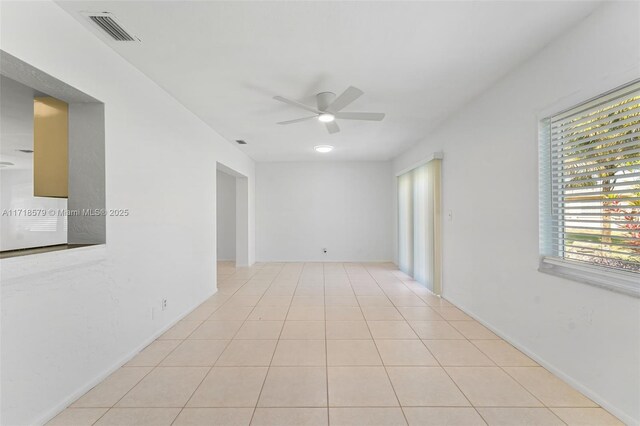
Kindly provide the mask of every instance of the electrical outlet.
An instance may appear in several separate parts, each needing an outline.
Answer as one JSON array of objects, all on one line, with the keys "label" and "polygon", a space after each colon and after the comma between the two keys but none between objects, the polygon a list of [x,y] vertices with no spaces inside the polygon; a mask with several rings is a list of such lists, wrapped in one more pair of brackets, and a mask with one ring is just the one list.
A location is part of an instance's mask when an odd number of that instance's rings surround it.
[{"label": "electrical outlet", "polygon": [[162,311],[166,310],[167,308],[167,299],[165,298],[166,299],[162,299],[162,303],[161,305]]}]

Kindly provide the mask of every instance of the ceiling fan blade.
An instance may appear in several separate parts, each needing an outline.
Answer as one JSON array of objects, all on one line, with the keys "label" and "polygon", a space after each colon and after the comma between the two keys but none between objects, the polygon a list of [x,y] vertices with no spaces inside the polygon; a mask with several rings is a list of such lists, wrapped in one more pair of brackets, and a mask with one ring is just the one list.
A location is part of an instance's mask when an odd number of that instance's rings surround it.
[{"label": "ceiling fan blade", "polygon": [[363,120],[376,121],[380,121],[384,119],[385,115],[384,113],[378,113],[356,112],[339,112],[335,114],[335,118],[354,120]]},{"label": "ceiling fan blade", "polygon": [[352,86],[350,86],[328,106],[327,111],[335,113],[341,110],[353,102],[361,96],[364,92]]},{"label": "ceiling fan blade", "polygon": [[276,124],[282,125],[286,125],[295,123],[308,120],[311,119],[317,118],[317,116],[309,116],[311,117],[306,117],[297,119],[280,122],[279,122]]},{"label": "ceiling fan blade", "polygon": [[319,113],[321,112],[314,108],[301,103],[296,101],[281,97],[282,96],[275,96],[273,99],[277,100],[284,103],[313,112],[317,114],[321,114]]},{"label": "ceiling fan blade", "polygon": [[338,124],[334,121],[330,122],[326,122],[325,125],[329,133],[332,134],[336,133],[340,131]]}]

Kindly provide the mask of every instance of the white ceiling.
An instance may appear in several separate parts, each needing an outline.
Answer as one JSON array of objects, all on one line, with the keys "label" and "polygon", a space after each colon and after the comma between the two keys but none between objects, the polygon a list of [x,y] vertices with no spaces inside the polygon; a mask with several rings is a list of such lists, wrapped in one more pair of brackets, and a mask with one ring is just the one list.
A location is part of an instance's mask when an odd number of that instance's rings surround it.
[{"label": "white ceiling", "polygon": [[[598,6],[598,2],[465,2],[363,2],[351,1],[298,2],[60,1],[59,5],[104,40],[120,54],[161,86],[228,140],[245,139],[249,144],[240,148],[256,161],[339,160],[386,160],[394,157],[423,138],[442,120],[561,33],[583,19]],[[341,92],[350,84],[362,89],[366,93],[344,111],[386,112],[383,122],[339,121],[342,132],[330,136],[322,124],[314,120],[280,127],[275,122],[309,116],[306,112],[273,100],[275,94],[315,104],[314,94],[324,91]],[[142,39],[141,43],[114,42],[106,38],[79,11],[110,11],[130,31]],[[324,156],[313,151],[313,145],[334,144],[336,151]]]}]

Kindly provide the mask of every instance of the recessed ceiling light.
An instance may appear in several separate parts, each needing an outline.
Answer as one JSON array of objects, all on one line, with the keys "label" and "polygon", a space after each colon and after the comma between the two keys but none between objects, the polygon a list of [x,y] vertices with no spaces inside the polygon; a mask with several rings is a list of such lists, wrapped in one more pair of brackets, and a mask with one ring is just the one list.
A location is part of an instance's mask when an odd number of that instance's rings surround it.
[{"label": "recessed ceiling light", "polygon": [[333,146],[327,145],[320,145],[314,147],[315,151],[319,152],[320,153],[327,153],[333,150],[334,148]]},{"label": "recessed ceiling light", "polygon": [[323,113],[318,116],[319,121],[324,122],[331,122],[335,120],[335,118],[334,114],[328,113]]}]

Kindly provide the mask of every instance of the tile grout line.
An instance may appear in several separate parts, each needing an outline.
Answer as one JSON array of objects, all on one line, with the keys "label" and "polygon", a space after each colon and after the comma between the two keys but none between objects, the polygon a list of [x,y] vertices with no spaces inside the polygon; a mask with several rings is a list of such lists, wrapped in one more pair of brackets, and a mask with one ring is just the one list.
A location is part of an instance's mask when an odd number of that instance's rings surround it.
[{"label": "tile grout line", "polygon": [[[484,327],[484,326],[472,318],[469,320],[451,320],[444,317],[443,316],[444,321],[455,329],[463,336],[465,340],[475,347],[488,358],[493,362],[495,367],[499,368],[502,371],[510,378],[513,380],[530,395],[541,404],[545,408],[561,421],[564,423],[564,421],[558,417],[555,413],[551,408],[553,407],[551,407],[546,404],[532,393],[530,390],[514,377],[510,374],[504,368],[504,366],[500,365],[492,359],[483,351],[476,345],[474,343],[471,338],[469,338],[463,333],[450,323],[452,322],[459,321],[468,321],[477,323]],[[463,313],[463,314],[468,316],[468,314],[458,307],[440,296],[439,296],[441,300],[443,300],[450,304],[453,307],[457,309]],[[499,338],[497,339],[473,339],[476,340],[490,340],[503,341],[510,345],[512,347],[511,343],[497,336]],[[412,292],[422,300],[424,301],[424,299],[419,295],[412,289],[407,286]],[[530,367],[534,367],[545,368],[540,366],[540,365],[536,363],[536,366],[532,366]],[[527,367],[523,366],[513,366],[516,368],[520,367],[525,368]],[[445,372],[446,372],[448,376],[449,374],[444,367],[442,367]],[[430,308],[432,306],[425,302]],[[482,416],[476,408],[476,410],[481,416],[482,418]],[[424,343],[423,339],[420,340],[422,341],[424,345]],[[464,367],[471,367],[469,366],[461,366]],[[596,404],[597,407],[601,407],[600,406]],[[409,324],[411,328],[411,324],[409,323]],[[463,340],[461,339],[456,339],[459,340]],[[454,380],[451,377],[452,381]],[[489,367],[491,366],[487,366],[485,367]],[[545,371],[549,371],[547,370],[545,369]],[[440,314],[439,311],[438,314]],[[456,385],[457,387],[457,382]]]},{"label": "tile grout line", "polygon": [[[566,424],[553,409],[555,408],[587,409],[587,408],[602,409],[601,406],[591,400],[570,386],[568,387],[591,402],[593,406],[569,406],[548,405],[529,390],[527,386],[523,385],[518,379],[507,371],[507,368],[520,369],[521,368],[535,368],[546,372],[565,385],[566,383],[543,367],[534,362],[534,366],[514,365],[515,366],[501,365],[486,353],[474,341],[496,341],[504,342],[511,347],[514,347],[509,342],[497,336],[496,338],[471,339],[474,333],[463,333],[453,324],[461,321],[479,323],[474,318],[460,319],[455,311],[448,312],[449,315],[446,316],[453,319],[442,317],[442,321],[452,327],[461,335],[460,339],[453,339],[453,341],[465,341],[485,356],[494,364],[490,366],[487,365],[472,365],[466,362],[465,365],[450,365],[445,367],[424,342],[429,340],[451,340],[451,339],[422,339],[414,327],[406,317],[411,312],[403,313],[400,308],[404,308],[405,306],[398,306],[391,297],[397,297],[392,284],[399,284],[401,287],[410,291],[411,295],[416,297],[424,303],[424,307],[435,311],[437,315],[442,316],[439,309],[449,307],[456,309],[466,315],[466,313],[445,299],[440,299],[449,305],[432,305],[426,299],[430,295],[416,293],[419,289],[414,290],[390,269],[386,264],[371,265],[365,262],[352,262],[357,269],[346,268],[345,262],[327,263],[326,262],[319,262],[321,266],[319,273],[315,267],[312,268],[314,264],[308,262],[302,263],[302,269],[295,268],[298,272],[294,274],[298,276],[292,293],[289,293],[289,301],[278,337],[275,339],[275,346],[253,409],[250,422],[253,422],[269,374],[274,367],[281,367],[272,365],[279,345],[282,340],[283,331],[297,296],[315,298],[319,296],[312,292],[310,296],[307,296],[306,292],[313,289],[316,283],[322,282],[323,297],[323,313],[324,313],[325,374],[326,374],[327,424],[330,424],[331,408],[329,399],[329,370],[328,343],[328,326],[327,308],[327,271],[333,272],[337,277],[342,277],[343,271],[362,318],[366,325],[406,423],[409,423],[404,408],[421,407],[423,408],[427,406],[418,405],[418,406],[407,405],[403,408],[387,368],[392,367],[431,367],[427,365],[409,365],[409,364],[391,365],[384,362],[376,340],[413,340],[414,339],[388,338],[375,339],[368,323],[377,319],[369,319],[364,315],[363,305],[361,303],[359,297],[369,296],[366,291],[361,296],[355,293],[352,275],[357,277],[361,269],[373,282],[363,281],[364,289],[374,283],[403,319],[401,321],[409,325],[409,328],[416,334],[422,345],[434,359],[438,366],[446,375],[483,421],[488,422],[479,410],[485,408],[511,409],[526,408],[544,409],[552,414],[554,418],[564,424]],[[269,262],[246,268],[243,275],[248,274],[248,278],[229,295],[221,293],[222,303],[219,306],[212,306],[214,308],[205,320],[192,320],[199,322],[195,329],[184,335],[182,339],[156,339],[140,351],[139,354],[155,342],[177,340],[179,343],[162,357],[155,365],[143,366],[143,365],[123,365],[120,368],[151,368],[113,404],[110,407],[72,407],[72,405],[93,389],[105,381],[104,380],[85,393],[66,408],[107,408],[92,424],[96,424],[114,409],[123,409],[123,410],[145,408],[174,408],[179,409],[171,422],[172,426],[179,418],[197,391],[199,390],[207,377],[210,375],[220,358],[228,348],[235,341],[247,340],[237,338],[244,326],[252,321],[269,322],[269,320],[249,320],[261,301],[268,297],[277,297],[281,294],[270,295],[269,292],[278,283],[281,276],[288,277],[288,275],[284,273],[288,263],[283,262],[279,266],[278,272],[273,276],[272,268],[268,268]],[[181,365],[169,366],[163,366],[162,363],[173,354],[188,341],[196,339],[189,339],[201,325],[205,324],[207,321],[219,321],[209,319],[217,312],[226,307],[233,306],[230,303],[242,290],[251,288],[262,291],[256,301],[252,301],[252,307],[230,339],[197,339],[197,340],[228,340],[211,366]],[[150,375],[157,370],[169,367],[202,368],[204,371],[205,367],[209,368],[191,393],[182,407],[117,407],[117,405]],[[445,368],[487,368],[488,369],[498,369],[541,405],[522,406],[505,405],[505,406],[475,406]],[[336,278],[335,289],[332,283],[332,297],[345,297],[340,290],[341,284],[341,278]],[[251,280],[266,269],[265,273],[273,278],[266,277],[256,280],[259,281],[256,286],[251,285]],[[261,408],[320,408],[316,406],[297,406],[298,407],[275,406],[266,406]],[[397,295],[398,304],[413,303],[413,302],[403,302],[402,297],[410,295],[401,293]],[[371,365],[356,364],[351,366],[345,364],[344,367],[379,367],[380,365]],[[296,296],[303,287],[300,286],[305,283],[305,271],[309,274],[307,277],[311,279],[305,284],[303,294]],[[340,408],[384,408],[380,406],[366,407],[365,406],[341,406]],[[283,367],[315,367],[315,365],[283,365]],[[237,270],[233,274],[229,274],[222,281],[233,280],[233,276],[240,271]],[[438,405],[433,407],[463,408],[459,406]],[[196,307],[191,313],[206,304],[209,298]],[[332,339],[332,340],[348,340],[348,341],[369,340],[369,339]],[[211,407],[212,408],[249,408],[249,407]],[[265,305],[267,308],[275,308],[281,305]],[[272,339],[249,338],[248,340],[272,340]],[[303,319],[291,319],[290,321],[312,321]],[[318,277],[318,274],[322,273],[321,282],[314,277]],[[335,307],[347,307],[348,305],[337,304]],[[255,297],[255,295],[248,294],[247,297]],[[394,282],[387,282],[388,277]],[[266,288],[262,285],[268,281]],[[381,319],[380,321],[397,321]],[[293,339],[293,340],[310,340],[310,339]],[[293,281],[290,278],[284,278],[285,280]],[[206,316],[208,309],[203,310]],[[331,269],[335,264],[336,270]],[[286,292],[291,291],[286,287]],[[292,265],[298,265],[298,263],[292,263]],[[235,283],[229,289],[233,289]],[[282,287],[284,294],[285,286]],[[336,365],[337,368],[343,365]],[[265,367],[265,365],[260,365],[260,367]],[[405,307],[411,308],[411,305]],[[373,308],[375,304],[370,306]]]},{"label": "tile grout line", "polygon": [[[404,419],[406,425],[409,425],[409,422],[400,400],[397,394],[397,392],[390,377],[389,373],[375,341],[373,334],[370,329],[369,324],[365,316],[365,322],[370,333],[375,347],[390,385],[393,391],[399,407]],[[374,281],[378,287],[393,306],[395,306],[382,289],[377,281],[370,272],[367,266],[362,265],[364,268]],[[356,299],[361,309],[360,301],[356,295]],[[363,314],[364,317],[364,311]]]},{"label": "tile grout line", "polygon": [[[463,396],[467,401],[469,403],[469,407],[473,409],[480,417],[485,424],[489,424],[479,411],[474,405],[466,394],[462,390],[457,383],[453,379],[448,372],[444,367],[440,361],[427,346],[424,341],[418,334],[408,320],[407,323],[409,326],[420,339],[419,339],[422,344],[432,356],[437,363],[440,368]],[[429,307],[428,303],[425,302],[423,298],[418,295],[413,290],[409,288],[412,292],[412,293],[418,297],[424,302],[427,307]],[[464,335],[461,332],[460,334],[468,341]],[[404,317],[401,311],[400,314]]]},{"label": "tile grout line", "polygon": [[328,370],[329,366],[328,347],[327,332],[327,325],[326,292],[326,275],[324,269],[324,262],[323,264],[323,293],[324,315],[324,323],[325,337],[324,341],[325,351],[325,365],[326,387],[327,419],[327,425],[330,426],[331,425],[329,393],[329,374]]},{"label": "tile grout line", "polygon": [[[268,378],[276,351],[277,351],[281,336],[284,329],[284,326],[290,310],[301,278],[304,271],[304,262],[299,276],[296,283],[296,286],[293,293],[285,315],[282,327],[275,346],[264,378],[262,384],[260,391],[256,400],[254,408],[250,419],[249,426],[252,423],[259,404],[264,387]],[[261,300],[264,295],[273,284],[273,281],[275,281],[280,274],[284,268],[284,263],[278,274],[270,284],[268,288],[260,299]]]},{"label": "tile grout line", "polygon": [[[116,405],[132,391],[137,385],[141,383],[143,379],[153,372],[155,369],[159,367],[161,363],[179,347],[195,330],[195,329],[190,333],[183,339],[174,339],[176,340],[180,340],[181,343],[177,345],[174,349],[169,352],[154,366],[150,366],[151,368],[147,374],[146,374],[138,381],[117,401],[102,414],[92,425],[94,425],[98,422],[110,411],[114,408],[116,408]],[[182,408],[180,411],[172,421],[171,424],[173,424],[179,415],[182,411]],[[221,308],[228,300],[227,298],[227,301],[223,302],[224,303],[214,310],[214,312]],[[243,283],[236,291],[236,292],[242,287],[245,285]],[[119,368],[125,368],[125,364],[123,366]],[[157,338],[154,342],[158,340]],[[194,310],[198,308],[196,306],[196,308]],[[199,326],[195,328],[197,329]],[[143,350],[147,348],[145,346],[145,348]],[[201,322],[204,323],[204,321]],[[148,344],[147,347],[149,346]]]},{"label": "tile grout line", "polygon": [[[457,384],[449,375],[436,357],[426,345],[423,340],[409,322],[396,305],[388,296],[374,276],[372,274],[372,277],[378,286],[385,295],[390,302],[396,309],[404,319],[408,325],[416,335],[421,343],[431,355],[438,364],[442,371],[444,371],[451,381],[461,393],[467,401],[472,408],[473,405],[466,395],[462,391]],[[406,286],[401,280],[397,280],[401,282],[404,287],[409,289],[413,294],[422,300],[427,307],[429,305],[421,298],[411,289]],[[402,404],[400,406],[406,421],[408,425],[409,423]],[[393,387],[393,382],[390,380],[391,383]],[[386,371],[386,364],[385,369]]]},{"label": "tile grout line", "polygon": [[[509,377],[513,380],[535,399],[542,404],[542,407],[545,408],[561,421],[566,424],[563,420],[559,418],[551,408],[558,408],[556,407],[549,406],[536,396],[524,385],[514,377],[505,370],[504,367],[519,368],[545,368],[540,366],[536,362],[536,366],[503,366],[492,360],[497,368],[498,368],[502,371]],[[488,355],[470,339],[466,340],[489,358],[489,355]],[[502,339],[473,339],[477,340],[503,341],[510,345],[510,343]],[[598,409],[601,406],[597,405]]]},{"label": "tile grout line", "polygon": [[[491,405],[489,406],[481,406],[478,408],[496,408],[507,409],[530,408],[543,409],[544,407],[533,405],[514,406],[504,405]],[[447,408],[474,408],[471,406],[449,405],[443,405],[428,406],[422,405],[405,405],[405,407],[412,408],[436,408],[440,407]],[[400,408],[395,406],[349,405],[342,405],[334,408]],[[293,406],[281,405],[275,405],[273,406],[265,406],[259,408],[310,408],[321,409],[326,408],[312,405]],[[231,405],[228,406],[194,407],[186,407],[190,408],[206,409],[210,408],[219,409],[229,408],[240,409],[250,409],[250,407],[240,405],[236,406]],[[116,407],[119,409],[137,409],[141,408],[146,409],[169,408],[173,408],[178,409],[182,407],[178,406],[169,406],[165,407],[149,406],[142,406],[138,407]],[[110,407],[79,407],[71,409],[78,410],[108,409]],[[585,409],[583,408],[594,409],[599,407],[561,406],[563,407],[552,407],[554,408]],[[360,367],[358,366],[343,366],[346,367]],[[379,364],[374,367],[381,367]],[[434,366],[433,368],[438,368]]]},{"label": "tile grout line", "polygon": [[[265,374],[265,376],[262,382],[261,390],[256,400],[255,405],[253,408],[252,415],[249,424],[252,422],[259,402],[263,387],[266,382],[272,361],[272,360],[275,355],[279,341],[279,337],[276,341],[276,345],[274,348],[269,365]],[[249,318],[264,296],[268,291],[281,273],[285,265],[283,264],[278,273],[273,279],[255,304],[252,310],[248,315],[240,328],[242,328],[247,321],[249,321]],[[280,336],[284,327],[284,321],[283,325],[280,331]],[[286,320],[286,314],[285,316],[285,322]],[[260,366],[264,368],[264,365]],[[287,313],[288,316],[288,310]]]},{"label": "tile grout line", "polygon": [[[493,362],[494,366],[477,366],[482,367],[493,368],[497,367],[511,378],[536,400],[541,403],[543,407],[554,414],[554,416],[564,423],[561,419],[540,400],[534,395],[523,385],[513,377],[505,370],[479,348],[464,334],[450,323],[457,320],[449,320],[444,317],[443,316],[443,320],[461,334],[464,339],[454,339],[457,340],[464,340],[471,344],[474,348],[475,347],[488,358]],[[424,342],[424,340],[430,340],[419,338],[422,343],[432,355],[436,361],[445,373],[454,384],[465,397],[474,409],[483,420],[488,424],[488,422],[478,409],[478,407],[473,404],[451,376],[447,370],[429,349]],[[426,307],[432,307],[425,300],[412,289],[405,285],[408,288],[428,306]],[[466,315],[466,313],[456,306],[452,304],[450,306],[454,307],[462,312]],[[478,340],[497,340],[504,341],[503,339],[475,339]],[[408,320],[407,322],[417,335],[417,333]],[[472,319],[470,320],[464,320],[466,321],[478,322]],[[448,303],[451,303],[441,297],[440,298]],[[461,367],[474,367],[464,365],[466,366]],[[400,312],[403,317],[405,316]],[[463,321],[462,319],[457,321]],[[515,408],[514,406],[509,408]],[[441,313],[437,312],[439,315]]]},{"label": "tile grout line", "polygon": [[[429,339],[422,339],[421,337],[420,341],[427,350],[431,354],[438,364],[441,369],[464,397],[468,401],[469,405],[480,417],[488,426],[489,422],[482,415],[477,408],[471,401],[468,396],[460,387],[455,380],[454,380],[446,369],[435,355],[429,348],[424,341]],[[466,336],[462,335],[467,342]],[[458,340],[463,340],[461,339],[455,339]],[[411,327],[411,324],[408,325]]]},{"label": "tile grout line", "polygon": [[[217,357],[213,364],[209,368],[204,376],[197,386],[196,386],[191,394],[187,399],[184,405],[176,416],[171,423],[172,426],[187,406],[189,402],[200,387],[204,381],[211,372],[219,359],[226,350],[231,343],[242,327],[242,324],[238,329],[228,341],[224,348]],[[245,283],[240,286],[225,301],[209,315],[205,321],[203,321],[201,325],[205,322],[216,312],[220,309],[239,291],[246,285],[248,284],[255,273],[249,277]],[[197,328],[187,335],[183,341],[187,341],[190,336],[197,330]],[[168,354],[163,360],[167,358],[171,354]],[[263,265],[260,269],[262,269]]]},{"label": "tile grout line", "polygon": [[[420,340],[423,345],[436,361],[441,369],[464,397],[473,409],[480,417],[485,424],[488,424],[487,420],[482,415],[474,404],[470,400],[468,396],[464,393],[457,383],[453,379],[437,357],[433,353],[429,348],[424,341],[429,339],[424,339],[420,338]],[[407,288],[416,296],[425,303],[426,307],[432,309],[430,305],[412,289],[405,284],[401,281],[403,285]],[[409,321],[406,321],[416,334],[418,334],[414,327],[413,327]],[[464,340],[469,341],[464,334],[460,333],[464,339]],[[441,318],[448,324],[450,323],[443,317]],[[404,315],[400,312],[402,316],[406,319]],[[441,316],[439,312],[436,313]],[[495,363],[492,359],[491,362]]]},{"label": "tile grout line", "polygon": [[[116,405],[123,399],[138,385],[149,375],[158,368],[162,362],[182,344],[181,342],[178,346],[165,355],[158,363],[157,365],[153,366],[148,366],[152,368],[138,381],[120,398],[99,417],[96,421],[91,424],[94,425],[98,422],[110,411],[114,408],[116,408]],[[174,339],[177,340],[181,340],[183,343],[195,330],[195,329],[187,335],[184,339]],[[226,302],[226,300],[222,305],[214,310],[214,312],[221,308]],[[173,420],[172,423],[176,420],[180,413],[179,412]],[[123,365],[119,368],[130,368]],[[241,285],[236,292],[245,285]],[[119,407],[122,408],[135,408],[133,407]],[[200,305],[194,309],[195,311]],[[181,408],[180,412],[183,410]],[[157,341],[157,339],[153,341]],[[145,347],[143,350],[147,348]],[[204,321],[201,322],[204,323]],[[203,302],[204,303],[207,301]]]}]

